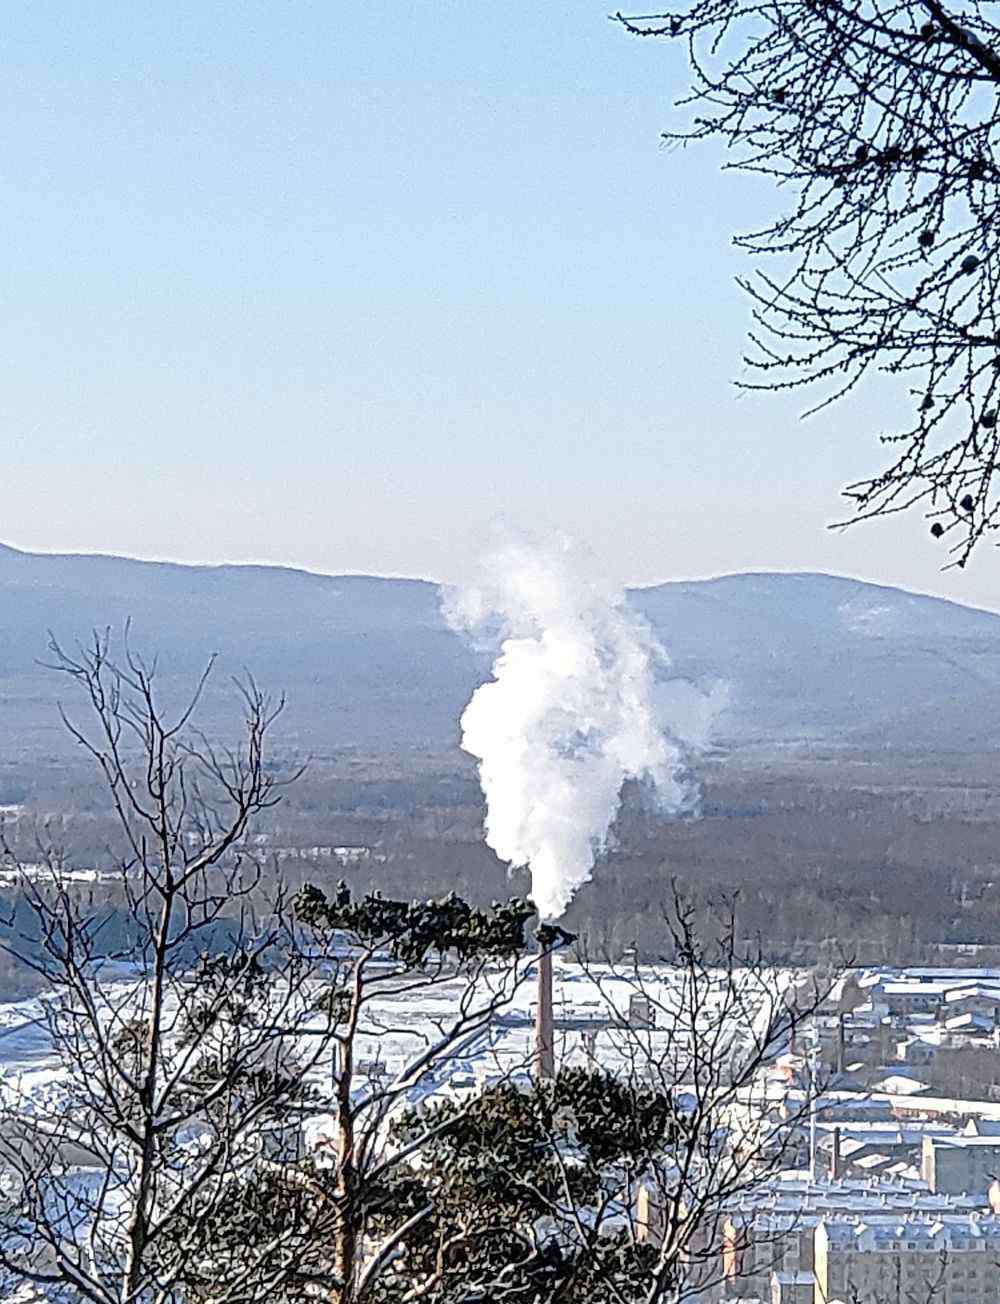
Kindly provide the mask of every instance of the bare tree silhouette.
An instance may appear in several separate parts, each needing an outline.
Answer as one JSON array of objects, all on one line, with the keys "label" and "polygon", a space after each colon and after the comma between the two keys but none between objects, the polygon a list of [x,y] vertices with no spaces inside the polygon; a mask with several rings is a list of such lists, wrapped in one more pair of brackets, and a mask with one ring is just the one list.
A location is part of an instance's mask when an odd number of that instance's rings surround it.
[{"label": "bare tree silhouette", "polygon": [[766,228],[738,235],[735,243],[752,255],[768,255],[774,265],[740,281],[754,304],[749,388],[780,390],[815,384],[823,391],[811,411],[826,407],[879,371],[909,382],[910,409],[882,439],[890,456],[882,471],[846,488],[854,520],[886,516],[920,504],[931,521],[930,532],[949,541],[952,564],[963,566],[980,538],[1000,527],[997,475],[1000,452],[1000,348],[997,131],[1000,84],[1000,30],[980,0],[694,0],[665,13],[615,18],[632,35],[684,41],[692,73],[690,128],[668,139],[720,138],[733,156],[729,167],[770,177],[781,187],[785,212]]}]

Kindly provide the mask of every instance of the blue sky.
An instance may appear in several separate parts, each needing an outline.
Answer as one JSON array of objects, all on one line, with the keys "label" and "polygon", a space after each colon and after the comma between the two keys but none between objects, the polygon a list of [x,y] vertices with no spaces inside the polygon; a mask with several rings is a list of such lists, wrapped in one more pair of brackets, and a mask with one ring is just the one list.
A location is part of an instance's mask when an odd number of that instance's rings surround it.
[{"label": "blue sky", "polygon": [[748,268],[729,240],[781,202],[767,185],[723,172],[713,147],[665,151],[658,133],[682,118],[670,105],[682,87],[681,50],[625,37],[596,2],[476,5],[449,0],[378,6],[314,3],[9,2],[0,21],[5,66],[0,105],[7,132],[0,168],[6,235],[0,337],[8,369],[3,404],[5,479],[1,540],[26,548],[113,552],[196,561],[253,560],[346,570],[461,578],[491,521],[564,530],[586,542],[613,576],[629,583],[763,567],[835,570],[999,606],[996,554],[988,547],[967,573],[939,572],[943,556],[918,517],[842,534],[829,532],[844,482],[877,467],[880,414],[874,395],[802,424],[802,398],[747,397],[734,390],[749,312],[732,276]]}]

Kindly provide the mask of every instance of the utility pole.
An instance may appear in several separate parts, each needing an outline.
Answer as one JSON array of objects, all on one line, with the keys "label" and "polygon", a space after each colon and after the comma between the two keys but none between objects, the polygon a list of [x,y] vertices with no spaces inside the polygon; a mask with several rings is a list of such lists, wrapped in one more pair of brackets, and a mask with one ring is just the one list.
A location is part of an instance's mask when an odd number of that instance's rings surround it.
[{"label": "utility pole", "polygon": [[817,1168],[816,1164],[817,1148],[816,1086],[819,1036],[815,1017],[810,1021],[810,1032],[808,1057],[809,1075],[809,1162],[810,1182],[814,1184],[817,1179]]}]

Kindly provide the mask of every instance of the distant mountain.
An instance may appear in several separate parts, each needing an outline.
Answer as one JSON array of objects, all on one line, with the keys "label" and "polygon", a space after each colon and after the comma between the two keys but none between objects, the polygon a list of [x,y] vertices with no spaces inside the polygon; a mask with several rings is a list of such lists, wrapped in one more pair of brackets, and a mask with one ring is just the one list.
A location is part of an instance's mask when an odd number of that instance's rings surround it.
[{"label": "distant mountain", "polygon": [[227,720],[228,677],[248,669],[265,688],[287,694],[288,708],[281,724],[284,739],[314,752],[354,745],[365,747],[442,747],[454,743],[461,707],[482,673],[472,651],[447,628],[439,613],[437,586],[424,581],[319,575],[293,569],[246,566],[201,567],[136,561],[114,557],[37,555],[0,547],[0,746],[58,748],[60,729],[53,707],[56,692],[66,695],[66,686],[37,663],[45,658],[49,630],[69,649],[96,628],[120,631],[128,619],[134,648],[158,654],[162,681],[168,695],[195,676],[211,654],[219,655],[214,691],[206,698],[208,724],[217,728]]},{"label": "distant mountain", "polygon": [[824,574],[737,574],[707,581],[671,583],[633,592],[632,600],[656,628],[679,673],[696,679],[719,677],[730,685],[730,706],[719,724],[732,740],[780,741],[803,738],[879,747],[979,750],[1000,747],[1000,615],[892,588]]},{"label": "distant mountain", "polygon": [[[46,656],[47,630],[69,647],[96,627],[119,629],[130,619],[135,647],[159,653],[165,689],[172,693],[215,652],[221,658],[216,688],[207,703],[210,725],[225,723],[231,703],[227,677],[247,666],[264,686],[286,692],[290,703],[283,728],[288,742],[317,753],[349,746],[381,749],[454,747],[461,708],[489,665],[448,629],[440,615],[438,588],[425,581],[320,575],[292,569],[245,566],[198,567],[97,556],[34,555],[0,545],[0,752],[56,754],[64,746],[53,703],[67,688],[39,664]],[[778,743],[801,738],[884,747],[980,750],[1000,742],[1000,616],[935,599],[828,575],[761,573],[633,590],[630,601],[648,618],[671,654],[675,671],[705,688],[721,680],[728,686],[728,705],[717,723],[722,742]]]}]

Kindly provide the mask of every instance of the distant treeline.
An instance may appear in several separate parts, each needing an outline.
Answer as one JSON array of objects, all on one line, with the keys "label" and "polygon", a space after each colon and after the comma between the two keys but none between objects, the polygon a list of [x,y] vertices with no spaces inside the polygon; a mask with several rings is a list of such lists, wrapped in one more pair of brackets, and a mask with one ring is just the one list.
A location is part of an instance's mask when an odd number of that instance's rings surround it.
[{"label": "distant treeline", "polygon": [[[627,795],[609,850],[598,862],[592,883],[580,891],[565,920],[591,952],[670,959],[669,940],[660,914],[675,882],[704,902],[708,923],[709,903],[735,898],[740,936],[776,961],[801,962],[844,955],[861,962],[987,963],[988,953],[962,950],[967,946],[1000,947],[1000,763],[997,758],[904,758],[847,754],[836,757],[784,757],[751,765],[738,758],[703,766],[702,816],[695,820],[665,823],[635,791]],[[374,886],[392,895],[423,898],[453,890],[477,903],[531,891],[527,874],[510,875],[483,843],[481,802],[472,767],[450,756],[416,753],[388,758],[347,755],[313,763],[246,850],[291,884],[347,878],[358,891]],[[115,860],[114,830],[101,789],[84,769],[7,766],[0,774],[0,805],[22,801],[27,810],[9,831],[24,859],[35,859],[39,839],[59,842],[74,865],[106,867]],[[31,976],[7,955],[0,955],[0,992],[9,999],[34,985]],[[87,905],[115,909],[123,905],[113,885],[81,886]],[[342,867],[330,852],[335,847],[368,847],[372,856]]]}]

